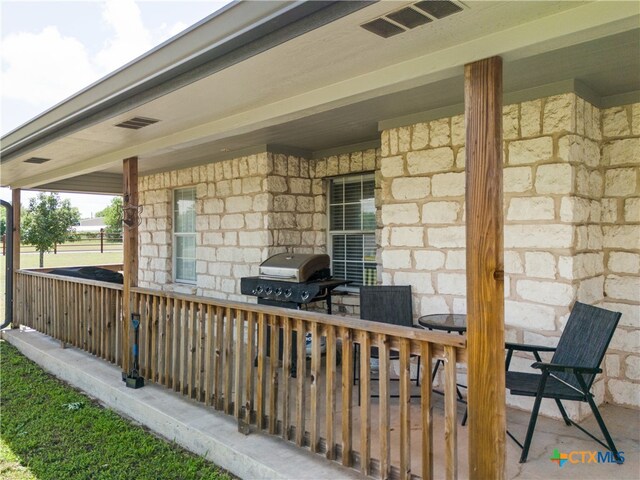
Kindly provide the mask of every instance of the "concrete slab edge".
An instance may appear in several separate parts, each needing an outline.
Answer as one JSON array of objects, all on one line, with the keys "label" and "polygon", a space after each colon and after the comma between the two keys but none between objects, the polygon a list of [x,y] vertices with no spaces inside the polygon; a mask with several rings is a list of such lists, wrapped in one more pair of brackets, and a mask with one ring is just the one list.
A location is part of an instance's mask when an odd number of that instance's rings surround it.
[{"label": "concrete slab edge", "polygon": [[248,436],[239,433],[234,419],[211,410],[161,386],[150,384],[139,390],[127,389],[121,380],[119,368],[87,353],[74,348],[62,349],[58,341],[34,331],[4,330],[1,337],[17,348],[27,357],[52,374],[96,399],[109,408],[145,426],[160,436],[176,443],[184,448],[209,460],[243,479],[306,479],[364,478],[356,472],[328,462],[319,457],[276,438],[260,433],[253,433]]}]

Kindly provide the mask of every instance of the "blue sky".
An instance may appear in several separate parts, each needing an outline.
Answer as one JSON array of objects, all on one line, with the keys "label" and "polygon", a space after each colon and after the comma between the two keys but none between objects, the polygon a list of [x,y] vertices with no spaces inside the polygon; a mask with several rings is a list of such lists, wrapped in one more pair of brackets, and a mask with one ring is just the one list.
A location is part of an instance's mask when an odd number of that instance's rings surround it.
[{"label": "blue sky", "polygon": [[[163,1],[157,0],[47,1],[0,0],[0,52],[1,62],[0,85],[0,132],[4,135],[87,86],[217,10],[229,2],[225,1]],[[70,198],[73,204],[81,209],[82,216],[89,216],[107,205],[112,197],[62,194],[63,198]],[[0,187],[0,198],[10,200],[10,191]],[[23,192],[23,205],[33,194]]]}]

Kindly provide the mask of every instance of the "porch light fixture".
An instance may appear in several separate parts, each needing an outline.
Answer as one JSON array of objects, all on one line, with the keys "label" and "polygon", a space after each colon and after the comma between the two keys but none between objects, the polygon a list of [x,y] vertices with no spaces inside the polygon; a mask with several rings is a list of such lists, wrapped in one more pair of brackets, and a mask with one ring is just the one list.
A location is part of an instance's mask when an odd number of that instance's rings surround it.
[{"label": "porch light fixture", "polygon": [[132,205],[129,201],[129,196],[125,195],[123,199],[122,216],[122,223],[129,229],[141,225],[142,220],[143,205]]},{"label": "porch light fixture", "polygon": [[42,164],[47,162],[51,160],[52,159],[47,158],[37,157],[32,157],[25,160],[24,159],[24,163],[38,164]]},{"label": "porch light fixture", "polygon": [[362,28],[384,38],[387,38],[456,13],[462,11],[463,7],[448,0],[424,0],[411,5],[407,6],[370,21],[361,25]]},{"label": "porch light fixture", "polygon": [[159,120],[150,118],[142,117],[134,117],[130,119],[115,125],[118,127],[137,130],[152,124],[159,122]]}]

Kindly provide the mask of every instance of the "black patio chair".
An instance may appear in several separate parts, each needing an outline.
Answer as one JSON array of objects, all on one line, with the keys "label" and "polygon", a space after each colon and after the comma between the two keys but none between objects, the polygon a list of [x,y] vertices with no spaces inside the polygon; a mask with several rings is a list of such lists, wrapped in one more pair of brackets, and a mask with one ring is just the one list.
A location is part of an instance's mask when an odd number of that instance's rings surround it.
[{"label": "black patio chair", "polygon": [[[507,343],[506,376],[506,388],[514,395],[535,397],[533,408],[525,440],[523,445],[508,431],[509,436],[522,448],[520,463],[526,462],[534,431],[542,398],[548,398],[554,400],[567,426],[574,425],[593,439],[611,451],[617,463],[623,463],[590,392],[591,387],[597,374],[602,372],[600,366],[622,313],[615,312],[576,302],[556,348],[548,347]],[[569,418],[560,400],[580,401],[588,403],[605,438],[606,444]],[[514,351],[532,352],[537,361],[530,366],[542,373],[526,373],[509,371],[509,365]],[[555,351],[550,363],[543,363],[538,352]]]},{"label": "black patio chair", "polygon": [[[378,322],[409,327],[414,327],[413,320],[411,286],[360,286],[360,318]],[[359,344],[355,343],[354,351],[353,385],[359,384]],[[420,364],[420,356],[411,354],[412,358],[418,357],[416,378],[412,379],[419,386]],[[379,358],[378,348],[372,345],[371,349],[370,358],[375,359]],[[399,360],[399,352],[390,350],[390,360]],[[361,400],[359,387],[358,392],[358,406]],[[371,378],[371,381],[377,381],[379,378]],[[378,395],[371,395],[374,399]],[[398,395],[392,395],[396,399]]]}]

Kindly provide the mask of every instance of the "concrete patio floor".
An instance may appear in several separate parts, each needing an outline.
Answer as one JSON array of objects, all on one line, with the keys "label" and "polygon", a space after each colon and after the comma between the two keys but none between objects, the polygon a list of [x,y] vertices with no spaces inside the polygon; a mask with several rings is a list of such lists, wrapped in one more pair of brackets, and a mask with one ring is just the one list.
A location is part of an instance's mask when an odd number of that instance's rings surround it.
[{"label": "concrete patio floor", "polygon": [[[139,390],[125,389],[117,367],[74,348],[62,349],[59,342],[34,331],[4,330],[1,336],[48,371],[100,401],[108,407],[143,424],[160,435],[176,442],[243,478],[362,478],[355,470],[347,469],[284,441],[261,433],[254,433],[248,436],[238,433],[234,419],[159,386],[149,385]],[[640,477],[640,411],[612,405],[604,405],[600,410],[619,450],[624,452],[625,463],[621,465],[604,463],[567,463],[562,467],[550,460],[556,448],[561,454],[576,451],[600,451],[605,449],[574,427],[566,427],[562,421],[540,416],[527,463],[518,464],[520,449],[507,438],[507,479],[636,479]],[[443,425],[443,410],[442,397],[436,395],[434,399],[434,470],[436,478],[444,478]],[[529,413],[508,408],[508,428],[518,438],[524,437],[529,418]],[[467,428],[459,426],[458,431],[459,478],[468,478],[467,441]],[[419,472],[420,460],[416,441],[412,455],[412,471]],[[597,432],[597,423],[590,417],[581,424],[589,430]],[[412,428],[417,438],[419,432],[417,409]],[[377,435],[372,431],[372,451],[376,451]],[[412,410],[419,408],[419,400],[412,401]],[[359,429],[358,418],[354,415],[354,430]],[[460,405],[458,423],[462,417],[464,405]],[[396,432],[391,431],[392,446]],[[376,410],[372,400],[372,413]]]}]

